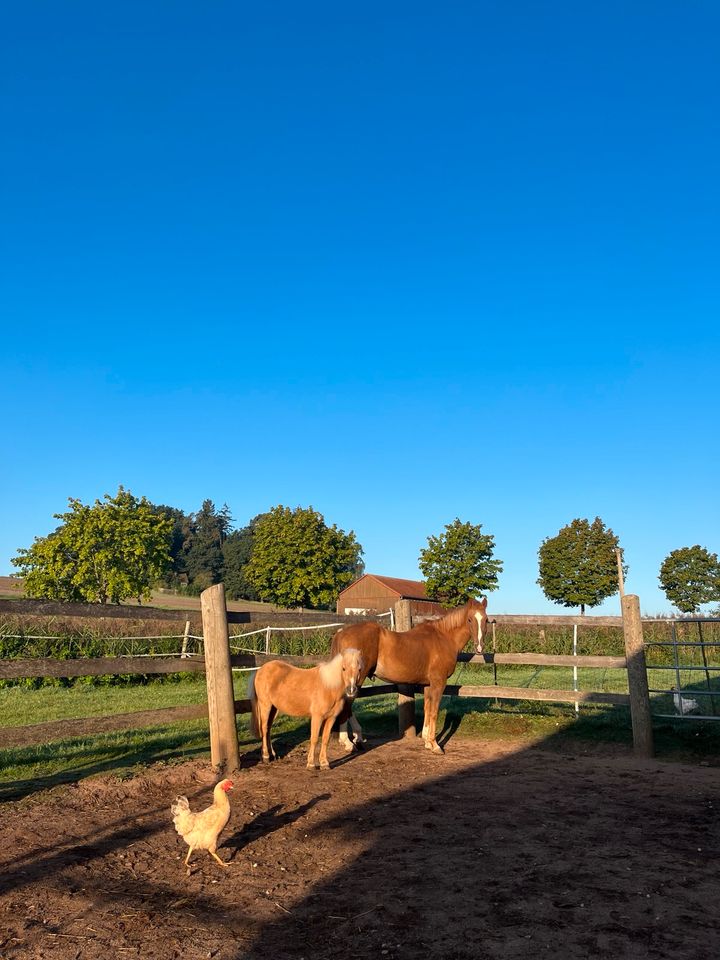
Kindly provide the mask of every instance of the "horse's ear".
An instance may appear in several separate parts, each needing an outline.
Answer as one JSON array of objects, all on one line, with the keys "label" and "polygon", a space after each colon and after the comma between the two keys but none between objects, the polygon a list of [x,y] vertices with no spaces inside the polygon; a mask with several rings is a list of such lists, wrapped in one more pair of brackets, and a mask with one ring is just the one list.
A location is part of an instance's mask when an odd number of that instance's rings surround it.
[{"label": "horse's ear", "polygon": [[480,602],[483,608],[486,609],[487,607],[487,596],[484,596]]}]

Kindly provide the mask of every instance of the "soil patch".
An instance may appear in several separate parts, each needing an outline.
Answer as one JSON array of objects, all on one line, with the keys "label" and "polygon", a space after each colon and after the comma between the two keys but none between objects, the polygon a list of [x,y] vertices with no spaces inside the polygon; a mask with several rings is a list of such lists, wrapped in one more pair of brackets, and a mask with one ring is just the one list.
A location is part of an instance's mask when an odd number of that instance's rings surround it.
[{"label": "soil patch", "polygon": [[209,803],[212,783],[202,763],[156,768],[127,782],[101,777],[3,805],[0,857],[0,958],[189,960],[371,958],[580,958],[595,957],[697,960],[716,955],[720,932],[716,906],[720,896],[717,768],[635,761],[618,747],[612,756],[512,743],[452,740],[445,757],[431,756],[418,741],[374,742],[368,751],[345,759],[334,745],[337,765],[328,773],[306,771],[304,751],[298,747],[270,767],[246,766],[237,777],[231,818],[218,853],[232,865],[224,871],[205,853],[195,853],[189,876],[182,863],[187,848],[173,830],[168,809],[174,796],[185,792],[194,810]]}]

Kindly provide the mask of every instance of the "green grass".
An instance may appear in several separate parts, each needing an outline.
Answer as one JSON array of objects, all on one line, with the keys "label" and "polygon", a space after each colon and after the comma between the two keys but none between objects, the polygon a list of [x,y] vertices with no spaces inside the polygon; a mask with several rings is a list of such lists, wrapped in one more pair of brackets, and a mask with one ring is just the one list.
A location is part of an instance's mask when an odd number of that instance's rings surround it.
[{"label": "green grass", "polygon": [[[153,727],[58,740],[48,744],[0,750],[0,799],[20,796],[67,781],[75,781],[94,774],[111,772],[125,778],[150,763],[176,763],[192,758],[209,756],[207,720],[194,720],[161,727]],[[533,744],[542,741],[560,748],[569,742],[589,744],[608,743],[632,744],[628,708],[582,705],[578,716],[573,705],[527,701],[443,698],[437,727],[442,739],[447,735],[498,739],[519,738]],[[70,687],[10,688],[0,689],[0,727],[131,712],[205,702],[206,696],[204,677],[187,676],[177,682],[154,683],[143,686],[96,687],[81,685]],[[655,730],[658,755],[670,758],[697,759],[716,757],[720,743],[720,724],[693,722],[657,722]],[[571,689],[572,669],[499,665],[497,673],[499,685],[539,688]],[[359,700],[355,709],[364,728],[372,736],[395,736],[397,729],[396,696],[387,695]],[[579,688],[623,692],[627,689],[625,670],[579,670]],[[281,754],[308,739],[308,721],[279,716],[273,730]],[[491,685],[492,669],[463,664],[451,680],[468,685]],[[237,717],[241,752],[257,750],[257,743],[250,738],[247,714]],[[235,673],[235,697],[246,697],[247,673]],[[659,670],[649,683],[666,686],[674,675]],[[418,728],[421,724],[422,697],[417,697]],[[689,676],[700,687],[705,676],[696,673]],[[670,697],[663,698],[668,712],[672,712]]]},{"label": "green grass", "polygon": [[125,713],[198,703],[202,703],[206,698],[205,677],[189,679],[177,683],[151,684],[140,686],[116,686],[98,687],[86,685],[77,685],[70,687],[43,687],[33,690],[17,687],[0,689],[0,727],[15,726],[68,719]]},{"label": "green grass", "polygon": [[126,731],[83,738],[72,738],[34,747],[14,748],[0,751],[0,800],[20,797],[65,782],[73,782],[99,773],[112,773],[121,778],[137,772],[149,763],[166,762],[178,763],[205,754],[208,750],[207,721],[190,721],[165,727]]}]

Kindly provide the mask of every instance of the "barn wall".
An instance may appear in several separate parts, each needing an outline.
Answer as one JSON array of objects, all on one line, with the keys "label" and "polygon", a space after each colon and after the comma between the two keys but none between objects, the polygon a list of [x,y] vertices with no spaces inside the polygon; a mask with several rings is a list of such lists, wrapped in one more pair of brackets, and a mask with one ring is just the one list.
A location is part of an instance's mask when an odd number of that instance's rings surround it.
[{"label": "barn wall", "polygon": [[[384,613],[395,606],[396,602],[402,598],[397,592],[389,590],[385,585],[369,577],[362,578],[342,592],[338,599],[337,613],[344,613],[346,609],[364,609],[369,612]],[[447,612],[441,605],[433,602],[413,599],[411,603],[411,615],[424,615],[443,614]]]},{"label": "barn wall", "polygon": [[338,600],[338,612],[342,613],[346,608],[355,608],[378,612],[387,612],[400,598],[398,594],[389,590],[377,581],[370,579],[361,579],[341,593]]}]

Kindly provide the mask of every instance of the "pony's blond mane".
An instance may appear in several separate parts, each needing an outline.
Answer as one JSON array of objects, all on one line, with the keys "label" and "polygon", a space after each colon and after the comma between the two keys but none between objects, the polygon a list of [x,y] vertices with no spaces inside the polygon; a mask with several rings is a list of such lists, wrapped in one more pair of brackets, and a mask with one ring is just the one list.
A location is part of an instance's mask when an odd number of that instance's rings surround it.
[{"label": "pony's blond mane", "polygon": [[332,689],[342,685],[342,665],[344,660],[358,658],[360,657],[360,651],[354,648],[347,648],[330,660],[319,665],[319,676],[322,683],[325,687]]}]

